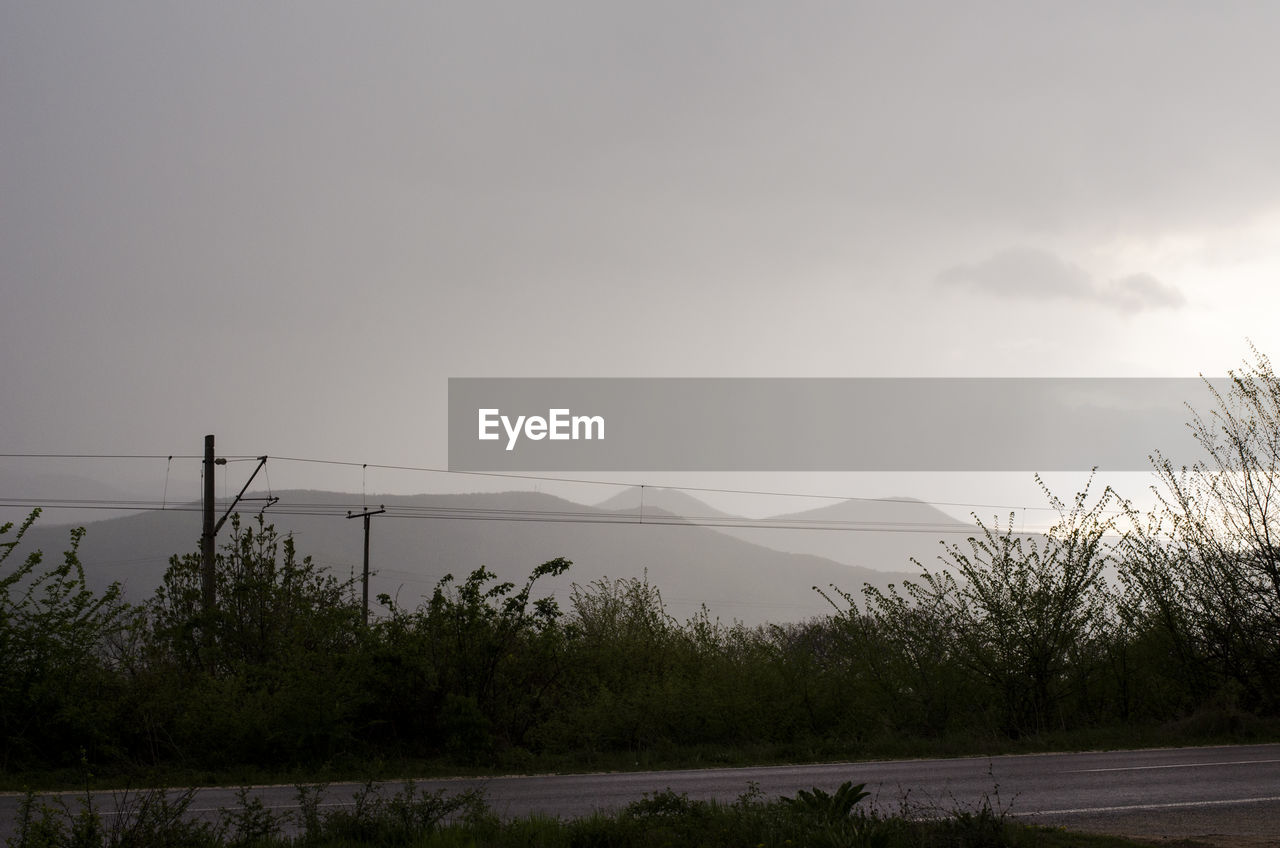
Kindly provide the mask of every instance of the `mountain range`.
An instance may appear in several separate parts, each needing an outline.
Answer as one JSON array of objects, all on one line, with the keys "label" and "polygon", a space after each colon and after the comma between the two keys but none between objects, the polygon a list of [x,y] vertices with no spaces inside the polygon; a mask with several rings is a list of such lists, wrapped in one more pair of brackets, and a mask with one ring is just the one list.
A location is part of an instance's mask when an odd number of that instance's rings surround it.
[{"label": "mountain range", "polygon": [[[713,617],[750,624],[797,621],[832,611],[830,604],[812,588],[834,586],[858,596],[864,582],[881,588],[919,574],[910,557],[932,566],[941,542],[961,541],[975,529],[924,503],[910,499],[842,500],[818,509],[753,520],[718,510],[682,491],[647,488],[629,490],[593,507],[539,492],[373,496],[305,490],[275,491],[280,500],[264,512],[266,521],[294,538],[298,550],[343,579],[360,575],[363,539],[362,521],[346,519],[346,512],[385,506],[388,512],[372,517],[370,543],[370,598],[384,592],[396,597],[400,607],[415,607],[447,572],[459,579],[484,564],[501,579],[521,585],[535,565],[562,556],[575,563],[564,576],[539,585],[538,594],[553,593],[565,607],[573,585],[618,578],[646,578],[660,589],[669,613],[682,621],[706,606]],[[90,522],[79,552],[93,586],[119,581],[131,600],[148,598],[160,582],[170,555],[198,552],[201,521],[198,503]],[[23,549],[40,548],[51,558],[67,547],[68,528],[39,522],[23,541]],[[258,513],[260,502],[241,505],[246,516]],[[218,541],[224,543],[230,530],[224,526]]]}]

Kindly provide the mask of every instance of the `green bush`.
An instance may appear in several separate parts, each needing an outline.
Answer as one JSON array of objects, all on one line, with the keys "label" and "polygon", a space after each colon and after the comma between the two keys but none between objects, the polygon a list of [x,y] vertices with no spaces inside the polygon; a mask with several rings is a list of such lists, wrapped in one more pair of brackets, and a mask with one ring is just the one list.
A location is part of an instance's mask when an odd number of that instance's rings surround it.
[{"label": "green bush", "polygon": [[[77,528],[70,531],[70,545],[58,564],[46,565],[42,551],[33,551],[15,565],[10,564],[12,554],[41,512],[35,509],[10,539],[0,543],[0,771],[36,763],[70,765],[78,762],[86,749],[96,756],[120,756],[115,740],[122,718],[119,711],[123,700],[118,658],[113,652],[134,620],[135,611],[122,600],[118,583],[99,594],[89,588],[77,553],[85,529]],[[0,527],[0,538],[14,530],[11,522]]]}]

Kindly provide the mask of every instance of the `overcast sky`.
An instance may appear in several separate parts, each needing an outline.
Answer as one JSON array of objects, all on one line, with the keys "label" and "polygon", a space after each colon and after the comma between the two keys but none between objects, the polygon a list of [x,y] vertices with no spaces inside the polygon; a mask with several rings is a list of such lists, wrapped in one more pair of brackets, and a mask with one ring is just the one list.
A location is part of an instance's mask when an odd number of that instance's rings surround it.
[{"label": "overcast sky", "polygon": [[204,433],[217,433],[220,451],[429,466],[446,465],[446,378],[459,376],[1183,376],[1221,374],[1247,357],[1249,338],[1264,352],[1280,353],[1280,110],[1276,110],[1278,3],[769,3],[681,2],[397,3],[0,3],[0,452],[199,453]]}]

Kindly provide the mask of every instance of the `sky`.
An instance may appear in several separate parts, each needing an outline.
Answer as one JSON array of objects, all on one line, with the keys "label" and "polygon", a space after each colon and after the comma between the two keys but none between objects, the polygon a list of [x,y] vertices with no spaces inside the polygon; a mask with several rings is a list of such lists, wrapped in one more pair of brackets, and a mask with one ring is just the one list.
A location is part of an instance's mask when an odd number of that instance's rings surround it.
[{"label": "sky", "polygon": [[[1273,107],[1280,5],[1253,3],[466,2],[142,3],[0,3],[0,453],[199,454],[205,433],[216,433],[220,452],[444,468],[448,377],[1194,376],[1223,374],[1258,350],[1280,352],[1280,112]],[[1007,502],[1036,487],[991,476],[695,476],[676,470],[643,482]],[[272,485],[408,491],[478,484],[308,464],[274,464]],[[97,476],[149,490],[160,486],[160,466],[7,462],[9,475],[51,472]]]}]

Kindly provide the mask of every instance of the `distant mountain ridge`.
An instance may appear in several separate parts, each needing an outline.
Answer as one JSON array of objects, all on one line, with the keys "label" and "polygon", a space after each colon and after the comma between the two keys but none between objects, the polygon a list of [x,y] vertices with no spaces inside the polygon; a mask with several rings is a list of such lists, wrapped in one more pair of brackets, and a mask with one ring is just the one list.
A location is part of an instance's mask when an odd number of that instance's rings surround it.
[{"label": "distant mountain ridge", "polygon": [[715,508],[679,489],[635,486],[627,489],[596,505],[598,509],[623,512],[642,512],[656,509],[672,515],[690,518],[739,518],[731,514]]},{"label": "distant mountain ridge", "polygon": [[30,512],[27,501],[32,508],[41,502],[52,503],[73,499],[84,506],[77,507],[63,507],[45,512],[41,520],[48,524],[58,523],[72,526],[89,522],[95,522],[121,513],[105,512],[95,506],[95,502],[116,503],[144,500],[139,494],[82,475],[51,473],[30,474],[3,468],[0,472],[0,498],[19,505],[11,507],[0,507],[0,523],[11,521],[18,525]]},{"label": "distant mountain ridge", "polygon": [[[715,617],[752,623],[799,620],[831,611],[829,604],[812,589],[833,584],[857,596],[864,581],[880,588],[916,575],[908,559],[887,560],[908,548],[936,549],[937,539],[920,537],[965,526],[923,504],[851,501],[771,520],[785,523],[792,529],[776,529],[721,512],[684,493],[646,489],[645,524],[637,506],[608,509],[617,499],[592,507],[543,493],[521,492],[433,495],[364,495],[304,490],[274,491],[281,500],[264,515],[282,533],[292,533],[298,550],[343,578],[359,575],[363,539],[362,522],[345,520],[345,511],[385,505],[389,511],[371,523],[371,598],[384,591],[412,608],[446,572],[460,578],[484,564],[501,578],[521,584],[536,565],[562,555],[575,563],[567,574],[541,587],[566,605],[573,583],[644,576],[662,591],[670,613],[682,621],[705,604]],[[159,583],[171,555],[198,551],[200,515],[189,503],[177,510],[155,511],[89,523],[80,556],[95,585],[121,580],[132,600],[148,598]],[[24,541],[25,547],[40,547],[49,558],[67,547],[67,528],[36,526]],[[911,532],[849,532],[820,528],[888,525],[887,518],[907,519],[929,517]],[[852,560],[860,547],[881,569],[842,563],[816,553],[822,549]],[[865,545],[888,536],[897,540],[891,545]],[[259,510],[252,502],[244,511],[246,518]]]},{"label": "distant mountain ridge", "polygon": [[775,550],[812,555],[855,566],[884,571],[913,570],[911,558],[931,567],[942,550],[940,542],[959,542],[975,532],[977,526],[958,520],[927,503],[913,498],[857,499],[840,499],[822,507],[750,520],[716,509],[681,490],[649,487],[633,487],[601,503],[598,507],[634,513],[665,512],[693,523],[712,527],[735,538]]}]

